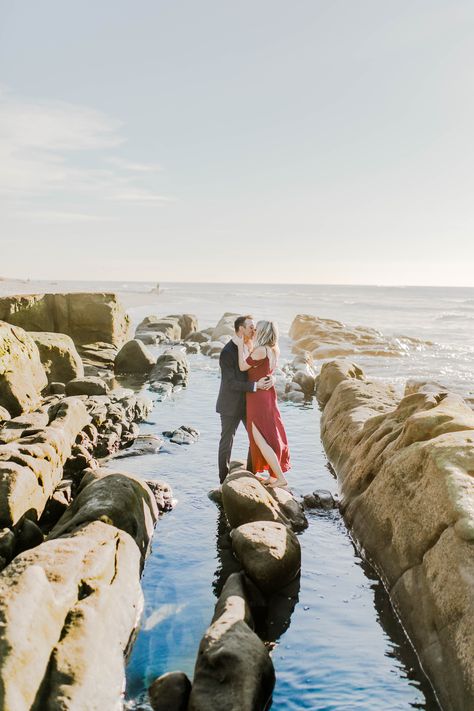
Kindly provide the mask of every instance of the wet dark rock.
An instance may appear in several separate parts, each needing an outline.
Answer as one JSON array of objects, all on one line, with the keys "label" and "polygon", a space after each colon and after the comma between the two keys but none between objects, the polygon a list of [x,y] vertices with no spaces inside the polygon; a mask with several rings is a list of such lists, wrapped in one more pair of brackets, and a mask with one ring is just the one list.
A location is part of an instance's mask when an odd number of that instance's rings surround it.
[{"label": "wet dark rock", "polygon": [[159,357],[155,366],[151,372],[150,377],[151,381],[167,382],[171,383],[174,387],[181,386],[186,387],[189,375],[189,363],[183,348],[173,348],[167,350]]},{"label": "wet dark rock", "polygon": [[181,672],[169,672],[156,679],[149,687],[148,692],[151,706],[154,711],[186,711],[191,688],[191,683],[185,673]]},{"label": "wet dark rock", "polygon": [[333,509],[338,507],[338,503],[329,490],[316,490],[311,494],[307,494],[303,497],[303,501],[305,509],[319,508],[327,510]]},{"label": "wet dark rock", "polygon": [[163,445],[163,440],[156,435],[138,435],[131,446],[126,449],[119,452],[115,457],[115,459],[132,457],[153,454],[157,454]]},{"label": "wet dark rock", "polygon": [[218,505],[222,505],[222,492],[221,487],[218,487],[218,488],[210,490],[208,493],[208,498],[212,501]]},{"label": "wet dark rock", "polygon": [[158,480],[146,480],[145,482],[153,494],[159,511],[161,513],[169,511],[173,509],[175,502],[173,498],[173,493],[170,485],[164,481]]},{"label": "wet dark rock", "polygon": [[97,377],[89,376],[82,378],[76,378],[69,381],[66,385],[66,396],[79,395],[106,395],[109,389],[105,381]]},{"label": "wet dark rock", "polygon": [[186,342],[184,345],[185,349],[188,354],[199,354],[201,351],[201,347],[199,343],[191,342]]},{"label": "wet dark rock", "polygon": [[165,431],[161,433],[172,442],[179,445],[185,444],[187,445],[195,443],[198,439],[200,435],[199,431],[191,427],[185,426],[180,426],[179,428],[173,431]]},{"label": "wet dark rock", "polygon": [[72,499],[73,479],[63,479],[53,493],[46,506],[41,518],[41,526],[47,526],[48,528],[55,524],[64,513],[71,503]]},{"label": "wet dark rock", "polygon": [[22,552],[35,547],[42,543],[44,539],[42,531],[36,523],[28,518],[24,517],[21,521],[12,528],[15,534],[16,541],[15,556]]},{"label": "wet dark rock", "polygon": [[165,382],[153,381],[150,385],[150,389],[157,394],[158,398],[157,398],[160,402],[170,396],[173,392],[173,385],[169,382]]},{"label": "wet dark rock", "polygon": [[66,392],[66,388],[65,383],[61,382],[51,382],[48,387],[47,389],[47,393],[53,395],[64,395]]},{"label": "wet dark rock", "polygon": [[7,563],[13,558],[16,545],[16,537],[14,533],[11,529],[7,528],[3,528],[0,532],[0,555]]}]

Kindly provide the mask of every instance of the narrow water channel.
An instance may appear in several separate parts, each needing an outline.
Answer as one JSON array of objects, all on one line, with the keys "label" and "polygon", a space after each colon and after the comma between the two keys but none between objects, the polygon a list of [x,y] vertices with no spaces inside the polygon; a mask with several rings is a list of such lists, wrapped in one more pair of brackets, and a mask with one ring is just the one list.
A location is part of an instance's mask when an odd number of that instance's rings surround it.
[{"label": "narrow water channel", "polygon": [[[359,556],[338,511],[309,513],[309,527],[300,537],[302,548],[302,571],[296,605],[288,604],[287,618],[275,621],[276,644],[272,653],[277,679],[271,711],[321,710],[328,711],[400,711],[411,709],[439,709],[378,579]],[[157,434],[184,424],[200,429],[200,440],[190,447],[169,444],[159,453],[111,461],[112,467],[171,483],[177,502],[175,509],[161,518],[156,528],[152,549],[142,580],[145,597],[145,609],[141,627],[128,663],[126,700],[128,709],[150,709],[145,689],[156,677],[167,671],[182,670],[192,677],[198,644],[212,617],[217,595],[233,563],[229,550],[221,546],[225,523],[216,506],[208,499],[207,492],[218,484],[216,461],[219,426],[214,404],[218,385],[218,363],[200,355],[191,356],[190,386],[157,406],[140,432]],[[322,488],[337,492],[337,484],[330,471],[320,442],[318,406],[280,405],[290,443],[293,466],[288,479],[296,495]],[[247,437],[242,429],[235,440],[234,457],[245,457]]]}]

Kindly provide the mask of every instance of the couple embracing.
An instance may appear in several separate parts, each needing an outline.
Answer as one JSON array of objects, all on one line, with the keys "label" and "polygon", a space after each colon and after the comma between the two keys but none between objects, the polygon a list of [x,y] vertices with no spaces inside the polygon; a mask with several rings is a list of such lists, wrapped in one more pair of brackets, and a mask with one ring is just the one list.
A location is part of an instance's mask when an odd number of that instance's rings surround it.
[{"label": "couple embracing", "polygon": [[288,441],[278,406],[273,373],[277,365],[279,355],[277,327],[272,321],[259,321],[256,325],[253,316],[239,316],[234,323],[235,335],[223,348],[220,355],[221,381],[216,407],[221,419],[221,434],[218,457],[220,482],[222,483],[229,472],[229,466],[234,436],[241,421],[246,426],[250,444],[246,468],[268,487],[288,486],[284,474],[290,467]]}]

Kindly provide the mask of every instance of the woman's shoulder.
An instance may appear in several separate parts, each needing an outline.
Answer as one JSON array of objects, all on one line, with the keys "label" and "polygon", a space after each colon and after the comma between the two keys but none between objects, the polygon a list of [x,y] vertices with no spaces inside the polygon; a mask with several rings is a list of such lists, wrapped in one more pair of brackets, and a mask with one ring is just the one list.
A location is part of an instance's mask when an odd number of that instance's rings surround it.
[{"label": "woman's shoulder", "polygon": [[252,359],[257,360],[263,360],[266,356],[267,355],[266,350],[264,346],[258,346],[257,348],[252,351],[251,355]]}]

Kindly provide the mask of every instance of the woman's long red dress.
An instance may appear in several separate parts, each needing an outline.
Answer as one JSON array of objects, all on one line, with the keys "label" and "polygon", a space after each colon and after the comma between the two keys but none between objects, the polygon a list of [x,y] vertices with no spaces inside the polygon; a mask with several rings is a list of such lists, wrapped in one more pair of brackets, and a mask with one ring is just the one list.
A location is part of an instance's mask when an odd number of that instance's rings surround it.
[{"label": "woman's long red dress", "polygon": [[[258,389],[253,393],[246,393],[246,422],[250,445],[253,471],[255,473],[270,469],[254,440],[252,424],[254,424],[265,440],[275,453],[277,457],[283,472],[290,470],[290,462],[289,449],[285,430],[277,402],[276,389],[273,387],[267,390]],[[255,360],[250,356],[245,360],[251,367],[248,372],[249,381],[254,382],[272,373],[270,362],[268,356],[261,360]],[[273,471],[274,476],[278,475]]]}]

